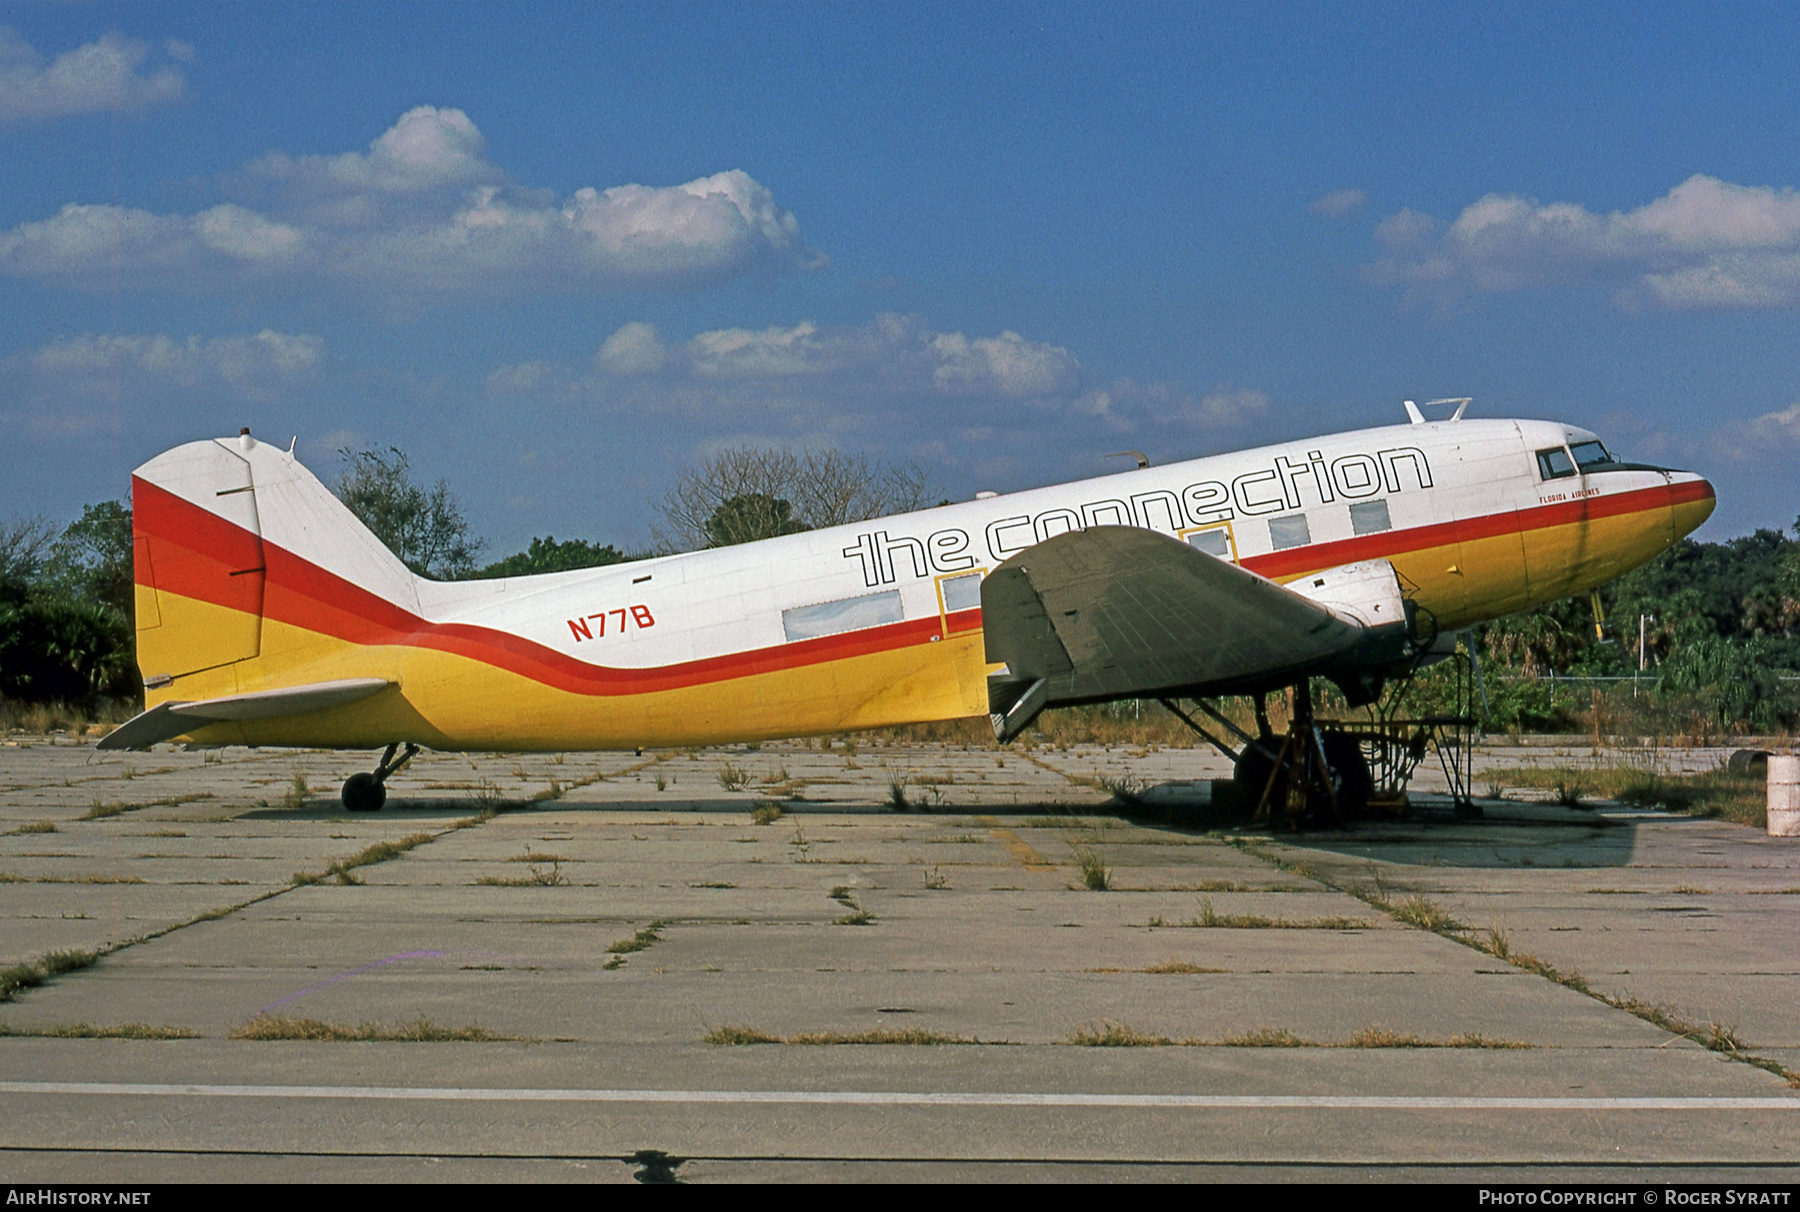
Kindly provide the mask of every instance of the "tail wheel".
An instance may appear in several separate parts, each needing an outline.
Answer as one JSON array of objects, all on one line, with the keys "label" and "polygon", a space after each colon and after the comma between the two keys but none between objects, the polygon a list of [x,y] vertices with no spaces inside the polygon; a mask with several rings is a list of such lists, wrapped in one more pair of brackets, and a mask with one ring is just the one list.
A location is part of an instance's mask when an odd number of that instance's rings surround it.
[{"label": "tail wheel", "polygon": [[341,801],[345,809],[352,812],[370,812],[379,811],[385,803],[386,794],[384,785],[373,773],[361,772],[350,776],[343,785],[341,792]]},{"label": "tail wheel", "polygon": [[1357,739],[1344,732],[1325,730],[1321,737],[1325,758],[1338,779],[1337,800],[1340,813],[1347,817],[1362,815],[1375,789],[1372,774],[1367,760]]}]

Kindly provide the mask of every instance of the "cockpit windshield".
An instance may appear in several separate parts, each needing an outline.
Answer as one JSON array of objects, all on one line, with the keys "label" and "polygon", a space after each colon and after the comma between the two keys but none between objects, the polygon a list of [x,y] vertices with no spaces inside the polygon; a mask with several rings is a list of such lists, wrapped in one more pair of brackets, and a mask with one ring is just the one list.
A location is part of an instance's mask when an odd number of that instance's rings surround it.
[{"label": "cockpit windshield", "polygon": [[1618,462],[1599,440],[1573,444],[1570,449],[1578,466],[1585,471],[1597,465]]},{"label": "cockpit windshield", "polygon": [[[1622,467],[1618,460],[1598,440],[1575,443],[1567,447],[1553,447],[1537,452],[1537,460],[1541,479],[1548,480]],[[1574,461],[1571,465],[1571,454]]]}]

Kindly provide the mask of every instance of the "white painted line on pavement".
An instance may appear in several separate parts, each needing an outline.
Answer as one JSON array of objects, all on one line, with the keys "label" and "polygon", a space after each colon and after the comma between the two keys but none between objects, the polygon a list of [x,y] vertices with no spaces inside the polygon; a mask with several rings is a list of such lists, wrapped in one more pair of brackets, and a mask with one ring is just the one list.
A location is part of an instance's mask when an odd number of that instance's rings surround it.
[{"label": "white painted line on pavement", "polygon": [[267,1085],[27,1081],[0,1081],[0,1095],[94,1095],[127,1097],[260,1098],[496,1102],[546,1102],[678,1104],[760,1104],[975,1107],[1078,1107],[1140,1109],[1298,1109],[1542,1111],[1669,1111],[1800,1110],[1800,1097],[1558,1097],[1298,1095],[1244,1095],[788,1090],[571,1089]]}]

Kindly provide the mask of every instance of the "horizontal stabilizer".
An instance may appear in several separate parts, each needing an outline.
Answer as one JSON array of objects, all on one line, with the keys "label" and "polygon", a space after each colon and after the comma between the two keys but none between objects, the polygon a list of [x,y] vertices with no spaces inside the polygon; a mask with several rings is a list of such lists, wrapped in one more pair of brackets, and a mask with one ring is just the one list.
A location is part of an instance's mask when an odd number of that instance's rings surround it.
[{"label": "horizontal stabilizer", "polygon": [[184,702],[168,701],[141,713],[103,738],[96,748],[104,750],[142,750],[210,723],[251,721],[298,715],[350,704],[369,697],[394,683],[378,678],[353,678]]}]

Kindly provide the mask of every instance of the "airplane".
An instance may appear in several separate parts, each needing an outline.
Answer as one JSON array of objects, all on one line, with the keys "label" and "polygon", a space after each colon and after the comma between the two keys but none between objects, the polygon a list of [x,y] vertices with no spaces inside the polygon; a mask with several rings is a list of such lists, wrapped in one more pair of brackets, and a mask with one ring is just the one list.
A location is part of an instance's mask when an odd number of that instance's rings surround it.
[{"label": "airplane", "polygon": [[[1465,398],[1449,417],[1431,421],[1409,400],[1406,424],[1327,435],[1112,474],[748,543],[578,571],[442,583],[413,574],[288,450],[241,435],[179,445],[136,468],[132,481],[137,648],[148,708],[100,741],[101,750],[143,749],[160,742],[386,750],[374,770],[349,777],[340,795],[347,810],[379,810],[388,778],[417,752],[622,750],[756,741],[987,715],[999,741],[1012,741],[1047,707],[1135,698],[1207,698],[1293,689],[1305,714],[1313,677],[1331,679],[1354,706],[1375,701],[1388,680],[1446,652],[1444,638],[1472,624],[1594,589],[1653,557],[1702,524],[1717,502],[1701,474],[1619,460],[1592,431],[1554,421],[1465,418]],[[1239,782],[1261,782],[1279,759],[1265,732],[1237,756]],[[1321,769],[1355,764],[1354,744],[1318,752]]]}]

